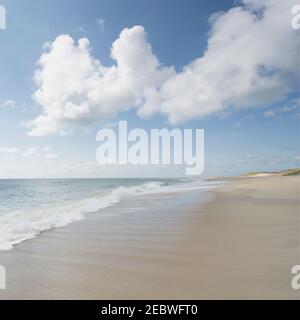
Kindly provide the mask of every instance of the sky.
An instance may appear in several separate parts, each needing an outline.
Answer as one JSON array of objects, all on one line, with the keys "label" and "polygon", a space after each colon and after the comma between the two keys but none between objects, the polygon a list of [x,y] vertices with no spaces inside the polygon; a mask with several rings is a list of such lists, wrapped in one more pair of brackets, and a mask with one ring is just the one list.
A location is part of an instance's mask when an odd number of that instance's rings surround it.
[{"label": "sky", "polygon": [[0,4],[6,8],[6,30],[0,30],[0,178],[127,177],[176,176],[182,174],[182,168],[167,167],[99,167],[96,162],[96,152],[100,142],[95,141],[98,130],[106,127],[115,128],[120,120],[127,120],[129,128],[142,128],[148,131],[155,128],[205,129],[205,176],[234,175],[252,171],[278,170],[300,167],[299,128],[300,113],[299,80],[300,31],[291,27],[293,0],[212,0],[208,1],[190,0],[50,0],[0,0]]}]

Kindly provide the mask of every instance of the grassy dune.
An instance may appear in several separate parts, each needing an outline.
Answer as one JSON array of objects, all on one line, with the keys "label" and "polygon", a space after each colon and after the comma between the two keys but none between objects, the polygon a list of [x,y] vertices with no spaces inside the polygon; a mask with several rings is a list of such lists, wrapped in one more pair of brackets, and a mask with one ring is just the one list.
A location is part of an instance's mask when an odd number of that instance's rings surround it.
[{"label": "grassy dune", "polygon": [[265,175],[274,176],[293,176],[300,175],[300,168],[295,168],[297,169],[292,169],[276,172],[265,171],[261,172],[251,172],[243,175],[241,176],[252,177]]}]

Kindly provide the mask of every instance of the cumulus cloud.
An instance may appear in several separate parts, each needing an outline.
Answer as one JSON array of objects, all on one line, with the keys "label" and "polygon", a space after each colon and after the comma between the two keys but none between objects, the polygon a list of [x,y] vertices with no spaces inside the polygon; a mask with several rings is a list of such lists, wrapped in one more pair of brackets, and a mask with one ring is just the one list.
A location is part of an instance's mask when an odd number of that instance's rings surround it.
[{"label": "cumulus cloud", "polygon": [[59,133],[64,134],[77,126],[84,126],[92,122],[112,118],[120,112],[135,108],[141,117],[148,117],[161,112],[173,124],[193,119],[205,117],[244,108],[264,106],[286,98],[287,94],[295,90],[296,78],[299,73],[297,66],[298,55],[297,50],[298,41],[296,32],[290,27],[292,0],[243,0],[242,4],[227,11],[215,14],[208,20],[211,26],[207,47],[203,55],[191,62],[177,73],[173,66],[162,66],[147,40],[146,33],[142,25],[124,29],[117,40],[112,44],[111,56],[115,61],[115,65],[107,67],[92,55],[89,40],[84,38],[76,42],[68,35],[61,35],[46,48],[38,63],[39,67],[35,75],[36,89],[33,97],[43,110],[42,114],[30,123],[30,135],[37,136]]},{"label": "cumulus cloud", "polygon": [[80,39],[77,45],[69,35],[59,36],[51,45],[49,51],[42,55],[39,61],[40,68],[34,76],[38,87],[34,95],[36,102],[43,107],[44,113],[29,124],[33,127],[30,133],[32,135],[45,135],[55,133],[66,133],[71,124],[82,124],[100,119],[104,119],[115,116],[120,111],[125,110],[143,103],[143,97],[148,97],[158,84],[166,80],[170,75],[170,69],[161,68],[158,61],[152,53],[150,45],[145,41],[145,30],[141,27],[136,27],[123,30],[118,40],[114,42],[111,55],[117,62],[117,66],[105,67],[97,60],[91,56],[89,43],[88,39]]}]

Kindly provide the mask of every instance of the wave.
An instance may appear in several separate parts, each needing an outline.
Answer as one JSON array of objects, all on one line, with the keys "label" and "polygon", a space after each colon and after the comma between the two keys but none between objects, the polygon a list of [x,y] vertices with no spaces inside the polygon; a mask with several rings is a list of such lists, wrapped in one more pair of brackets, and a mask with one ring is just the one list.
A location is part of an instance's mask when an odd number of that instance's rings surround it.
[{"label": "wave", "polygon": [[101,195],[91,198],[84,199],[63,204],[54,205],[50,208],[45,206],[30,210],[17,210],[5,213],[0,215],[0,251],[12,250],[14,246],[26,240],[36,237],[42,232],[55,228],[62,227],[77,221],[83,220],[88,213],[95,213],[102,209],[110,207],[125,199],[134,195],[142,194],[157,191],[162,187],[168,184],[164,182],[149,182],[139,185],[126,187],[122,186],[116,188],[112,190],[103,190]]}]

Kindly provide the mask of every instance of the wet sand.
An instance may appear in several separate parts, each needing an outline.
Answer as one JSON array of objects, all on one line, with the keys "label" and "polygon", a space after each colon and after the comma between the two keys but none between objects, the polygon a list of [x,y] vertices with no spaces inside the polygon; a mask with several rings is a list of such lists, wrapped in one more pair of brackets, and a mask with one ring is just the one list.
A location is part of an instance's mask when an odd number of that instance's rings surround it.
[{"label": "wet sand", "polygon": [[0,299],[300,299],[300,293],[291,288],[291,269],[293,265],[300,264],[300,212],[299,207],[300,177],[261,177],[259,178],[235,178],[213,193],[213,197],[205,204],[199,199],[200,191],[166,195],[161,198],[153,199],[150,208],[145,207],[145,198],[134,199],[134,204],[138,208],[133,212],[126,210],[134,205],[129,201],[105,210],[99,214],[89,215],[87,219],[62,228],[45,232],[36,238],[24,242],[10,251],[0,253],[0,263],[7,268],[7,291],[0,290]]}]

